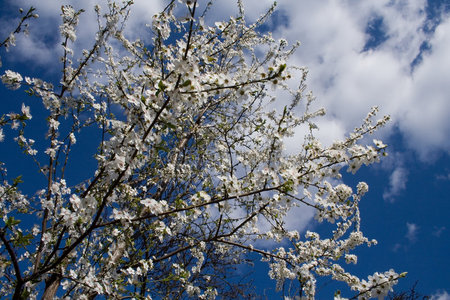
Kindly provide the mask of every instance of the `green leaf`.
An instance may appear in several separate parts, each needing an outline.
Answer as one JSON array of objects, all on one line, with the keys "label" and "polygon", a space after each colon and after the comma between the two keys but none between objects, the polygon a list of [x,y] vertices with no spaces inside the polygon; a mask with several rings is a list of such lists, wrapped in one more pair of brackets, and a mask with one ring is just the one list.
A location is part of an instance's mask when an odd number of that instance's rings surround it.
[{"label": "green leaf", "polygon": [[184,201],[182,199],[178,198],[175,200],[175,206],[177,209],[185,207],[184,206]]},{"label": "green leaf", "polygon": [[24,234],[20,231],[18,231],[14,241],[13,242],[14,246],[23,246],[23,247],[27,246],[31,244],[31,240],[33,239],[33,235],[32,234],[22,235]]},{"label": "green leaf", "polygon": [[166,126],[171,129],[176,129],[177,128],[176,125],[175,125],[171,123],[168,122],[164,124],[166,125]]},{"label": "green leaf", "polygon": [[16,187],[18,184],[23,183],[22,179],[22,175],[20,175],[14,179],[13,182],[13,187]]},{"label": "green leaf", "polygon": [[158,84],[158,88],[160,91],[164,91],[167,87],[163,82],[162,79],[161,82],[160,80]]},{"label": "green leaf", "polygon": [[7,228],[10,228],[11,230],[12,227],[17,225],[20,224],[21,221],[20,220],[16,220],[12,215],[10,218],[9,216],[5,224]]},{"label": "green leaf", "polygon": [[186,87],[190,85],[192,83],[191,80],[187,79],[189,80],[184,81],[181,86],[182,87]]}]

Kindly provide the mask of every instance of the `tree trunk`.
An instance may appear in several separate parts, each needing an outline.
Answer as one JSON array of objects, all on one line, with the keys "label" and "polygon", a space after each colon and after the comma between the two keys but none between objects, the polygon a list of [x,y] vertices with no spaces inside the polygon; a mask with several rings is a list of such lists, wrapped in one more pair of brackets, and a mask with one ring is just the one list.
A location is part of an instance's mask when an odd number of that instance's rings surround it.
[{"label": "tree trunk", "polygon": [[12,299],[13,300],[22,300],[22,293],[23,289],[22,291],[23,284],[21,283],[17,283]]},{"label": "tree trunk", "polygon": [[42,300],[53,300],[60,284],[61,278],[62,277],[58,274],[52,274],[46,281],[46,285],[44,293],[42,297]]}]

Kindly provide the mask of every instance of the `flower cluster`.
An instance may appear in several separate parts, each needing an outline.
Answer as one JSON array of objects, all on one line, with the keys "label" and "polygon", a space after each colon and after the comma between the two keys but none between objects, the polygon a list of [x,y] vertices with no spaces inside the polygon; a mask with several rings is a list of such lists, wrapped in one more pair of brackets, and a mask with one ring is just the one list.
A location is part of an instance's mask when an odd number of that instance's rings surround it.
[{"label": "flower cluster", "polygon": [[4,75],[1,76],[1,79],[3,83],[4,84],[9,88],[13,90],[15,90],[19,89],[23,80],[23,78],[19,73],[11,71],[12,70],[6,70]]},{"label": "flower cluster", "polygon": [[[313,95],[304,93],[307,70],[289,66],[289,57],[299,44],[289,45],[285,39],[278,40],[258,29],[270,16],[274,7],[252,24],[246,22],[243,1],[239,1],[239,15],[220,22],[210,22],[204,16],[210,8],[197,1],[171,1],[162,12],[153,17],[149,39],[130,40],[124,30],[133,1],[108,2],[108,12],[102,15],[100,6],[95,6],[99,28],[92,46],[78,55],[68,45],[76,42],[78,20],[83,11],[66,5],[61,8],[62,61],[64,68],[57,84],[29,77],[7,70],[1,80],[8,88],[19,89],[22,83],[28,86],[27,93],[41,100],[45,115],[33,115],[48,127],[41,137],[29,138],[23,128],[31,118],[30,107],[22,105],[21,114],[7,113],[0,120],[0,141],[6,124],[18,130],[16,141],[35,164],[40,178],[26,190],[46,182],[28,197],[19,192],[20,178],[0,184],[2,225],[0,231],[0,297],[23,295],[88,299],[96,297],[149,299],[153,297],[168,299],[186,297],[212,300],[217,296],[230,297],[243,290],[239,282],[226,282],[237,266],[246,263],[246,254],[252,252],[260,255],[270,268],[268,276],[276,281],[278,290],[288,281],[293,281],[305,299],[315,299],[317,277],[326,276],[345,283],[362,299],[384,296],[401,276],[393,271],[373,274],[366,282],[346,271],[343,266],[357,263],[358,258],[352,251],[359,246],[376,244],[362,233],[359,204],[369,187],[361,181],[354,189],[342,182],[341,169],[356,172],[361,166],[376,163],[385,152],[386,145],[375,139],[373,145],[364,145],[364,138],[385,124],[389,118],[375,119],[377,109],[373,108],[360,126],[345,138],[325,147],[314,135],[314,120],[325,113],[323,109],[312,110]],[[303,233],[288,227],[285,221],[287,214],[304,209],[314,210],[316,221],[329,223],[333,230],[322,236],[314,232]],[[298,146],[298,153],[286,153],[284,142],[302,125],[310,133]],[[88,162],[94,156],[95,170],[87,169],[79,172],[80,157]],[[279,106],[275,96],[280,91],[293,98]],[[297,87],[292,88],[292,70],[302,73]],[[262,240],[270,240],[278,245],[275,249],[266,249]],[[16,219],[27,213],[27,223]]]}]

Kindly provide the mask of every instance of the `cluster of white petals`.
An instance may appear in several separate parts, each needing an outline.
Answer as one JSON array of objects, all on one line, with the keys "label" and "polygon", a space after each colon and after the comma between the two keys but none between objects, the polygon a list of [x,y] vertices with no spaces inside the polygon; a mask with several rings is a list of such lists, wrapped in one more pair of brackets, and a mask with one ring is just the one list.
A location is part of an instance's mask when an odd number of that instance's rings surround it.
[{"label": "cluster of white petals", "polygon": [[13,90],[19,89],[23,80],[23,78],[19,73],[11,71],[12,70],[6,70],[4,75],[1,76],[1,79],[3,83],[4,84],[9,88]]}]

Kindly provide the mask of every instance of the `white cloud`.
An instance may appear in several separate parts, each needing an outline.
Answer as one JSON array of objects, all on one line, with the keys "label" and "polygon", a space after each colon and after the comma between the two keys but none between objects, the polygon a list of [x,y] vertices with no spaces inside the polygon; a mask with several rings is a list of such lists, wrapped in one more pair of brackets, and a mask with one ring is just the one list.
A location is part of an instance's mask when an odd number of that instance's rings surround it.
[{"label": "white cloud", "polygon": [[417,235],[419,228],[416,224],[412,223],[406,223],[407,228],[407,232],[405,236],[411,243],[416,241],[417,239]]},{"label": "white cloud", "polygon": [[[332,119],[337,119],[345,130],[350,130],[358,124],[370,106],[379,105],[382,113],[391,115],[395,124],[406,138],[410,147],[420,153],[423,159],[427,159],[429,154],[436,151],[450,151],[450,142],[446,138],[450,130],[450,102],[448,98],[450,85],[443,83],[450,75],[449,58],[447,54],[450,50],[449,20],[439,25],[434,36],[430,39],[422,30],[426,20],[425,8],[426,1],[401,0],[397,1],[342,1],[324,0],[320,1],[309,1],[281,2],[280,7],[289,19],[289,26],[278,29],[276,33],[291,40],[300,40],[303,44],[292,61],[310,68],[309,86],[315,93],[321,106],[325,106]],[[374,17],[381,18],[387,39],[378,48],[363,52],[364,46],[367,40],[366,27]],[[429,42],[432,49],[430,53],[423,55],[423,61],[411,72],[411,64],[420,53],[420,47],[423,42]],[[331,131],[329,139],[334,139],[337,134]]]},{"label": "white cloud", "polygon": [[[238,12],[237,1],[221,0],[215,0],[214,3],[214,7],[211,11],[214,15],[207,15],[207,19],[216,19],[227,20],[231,16],[236,16]],[[273,0],[244,0],[244,9],[247,21],[252,22],[256,21],[260,16],[266,13],[273,3]]]},{"label": "white cloud", "polygon": [[289,230],[296,230],[300,232],[304,232],[307,227],[311,225],[311,222],[314,217],[316,213],[316,209],[305,205],[301,205],[300,207],[293,207],[284,219],[286,223],[286,228]]},{"label": "white cloud", "polygon": [[395,197],[399,195],[402,191],[406,189],[407,175],[408,173],[406,169],[402,167],[397,167],[392,173],[389,179],[389,185],[388,189],[384,191],[383,196],[384,199],[388,201],[393,202],[395,201]]},{"label": "white cloud", "polygon": [[403,246],[399,243],[396,243],[392,249],[394,252],[398,252],[402,247]]},{"label": "white cloud", "polygon": [[[314,208],[304,205],[297,207],[292,207],[288,214],[284,217],[283,221],[287,230],[294,230],[298,231],[301,235],[313,224],[312,221],[314,218],[316,211]],[[274,240],[256,240],[254,243],[255,246],[262,247],[268,249],[272,249],[275,247],[280,246],[280,243]],[[272,225],[264,218],[260,217],[257,224],[259,229],[261,233],[268,232],[271,228]],[[282,243],[289,243],[285,239]]]},{"label": "white cloud", "polygon": [[435,225],[433,232],[432,233],[434,236],[439,238],[443,232],[444,230],[445,232],[446,228],[445,226],[440,227],[436,227]]},{"label": "white cloud", "polygon": [[420,228],[417,224],[408,222],[406,223],[407,231],[405,237],[408,241],[410,243],[401,243],[399,242],[394,244],[393,248],[392,246],[392,251],[394,252],[403,251],[407,251],[409,250],[409,246],[417,241],[418,232]]},{"label": "white cloud", "polygon": [[[27,8],[34,6],[40,17],[35,20],[30,20],[30,37],[25,37],[22,35],[17,35],[17,47],[14,48],[15,54],[12,58],[21,61],[31,62],[35,65],[48,67],[50,65],[56,66],[60,63],[59,59],[54,59],[62,56],[62,47],[60,47],[62,40],[59,33],[59,26],[61,23],[61,5],[51,0],[42,0],[38,1],[26,0],[9,1],[12,6]],[[82,49],[89,49],[93,46],[98,26],[94,6],[97,2],[101,8],[101,14],[107,13],[108,9],[107,0],[101,0],[94,1],[88,0],[69,0],[61,4],[72,5],[75,10],[84,9],[84,12],[80,15],[78,27],[76,29],[77,39],[73,47],[75,53],[80,53]],[[124,29],[124,34],[131,39],[142,38],[151,31],[144,25],[152,22],[152,16],[164,8],[163,1],[157,0],[148,1],[144,0],[135,0],[131,8],[128,20],[127,25]]]},{"label": "white cloud", "polygon": [[436,178],[437,180],[450,181],[450,173],[446,173],[448,174],[440,174],[436,175]]},{"label": "white cloud", "polygon": [[438,291],[438,292],[431,296],[431,300],[450,300],[450,294],[447,293],[447,291]]},{"label": "white cloud", "polygon": [[448,54],[450,51],[450,18],[437,27],[434,37],[429,41],[432,48],[431,53],[424,54],[422,64],[418,66],[412,76],[412,87],[410,99],[399,121],[401,130],[405,133],[412,147],[420,149],[423,158],[435,149],[440,149],[450,152],[450,141],[448,137],[450,129],[450,86],[447,79],[450,78],[450,58]]}]

